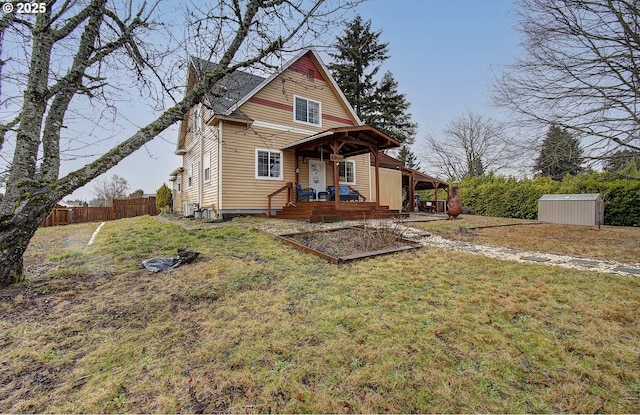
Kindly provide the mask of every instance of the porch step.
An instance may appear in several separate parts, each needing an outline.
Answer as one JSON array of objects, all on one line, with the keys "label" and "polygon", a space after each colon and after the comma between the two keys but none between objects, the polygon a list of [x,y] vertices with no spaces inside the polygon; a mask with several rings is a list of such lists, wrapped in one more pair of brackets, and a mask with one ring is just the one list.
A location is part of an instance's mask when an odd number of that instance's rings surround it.
[{"label": "porch step", "polygon": [[398,210],[390,210],[388,206],[382,206],[376,207],[375,203],[371,202],[344,202],[339,205],[339,209],[336,209],[334,202],[298,202],[293,206],[289,206],[284,208],[276,214],[275,218],[314,222],[331,222],[343,220],[352,220],[382,218],[386,218],[403,216]]}]

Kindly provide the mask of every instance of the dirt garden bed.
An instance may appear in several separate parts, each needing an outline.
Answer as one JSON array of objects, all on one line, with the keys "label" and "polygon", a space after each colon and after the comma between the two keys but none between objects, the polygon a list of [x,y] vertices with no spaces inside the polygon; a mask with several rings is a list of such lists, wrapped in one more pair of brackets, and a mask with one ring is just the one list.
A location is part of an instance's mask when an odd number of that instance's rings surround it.
[{"label": "dirt garden bed", "polygon": [[349,261],[422,247],[419,242],[405,238],[396,230],[389,228],[375,228],[358,226],[348,227],[328,230],[277,235],[273,236],[294,247],[305,252],[312,253],[335,264],[343,263]]}]

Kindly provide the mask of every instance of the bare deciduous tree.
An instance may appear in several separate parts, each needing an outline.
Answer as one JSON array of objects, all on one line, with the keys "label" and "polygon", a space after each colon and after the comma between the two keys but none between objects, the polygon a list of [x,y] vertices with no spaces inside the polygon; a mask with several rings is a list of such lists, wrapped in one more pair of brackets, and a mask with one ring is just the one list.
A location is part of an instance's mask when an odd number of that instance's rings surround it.
[{"label": "bare deciduous tree", "polygon": [[524,34],[523,56],[507,67],[502,76],[496,83],[495,102],[523,116],[523,120],[562,127],[584,140],[583,145],[593,157],[606,156],[613,148],[640,151],[640,120],[637,112],[640,98],[640,3],[636,0],[519,0],[520,30]]},{"label": "bare deciduous tree", "polygon": [[[316,39],[340,21],[338,12],[353,5],[351,1],[328,2],[321,0],[221,0],[207,8],[201,3],[180,3],[190,20],[184,22],[186,37],[173,42],[172,34],[155,35],[164,27],[158,5],[135,0],[126,3],[103,0],[51,0],[40,12],[30,15],[5,14],[0,21],[0,105],[16,109],[9,117],[4,112],[0,121],[0,151],[13,153],[0,155],[8,164],[6,190],[0,208],[0,288],[23,279],[23,254],[38,226],[59,200],[107,171],[183,117],[190,108],[199,102],[217,81],[238,68],[256,66],[271,68],[274,55],[303,46],[304,39]],[[97,127],[109,116],[115,126],[127,117],[121,99],[131,95],[130,83],[133,78],[139,92],[156,99],[157,107],[164,107],[163,97],[174,101],[152,121],[81,168],[61,177],[61,141],[73,131],[84,134],[84,130],[72,130],[69,126],[84,106],[84,121],[92,120]],[[176,98],[176,89],[185,84],[184,71],[181,79],[175,78],[175,68],[184,67],[185,49],[191,53],[197,49],[203,58],[216,62],[181,99]],[[165,19],[177,13],[164,10]],[[166,47],[174,42],[177,49]]]},{"label": "bare deciduous tree", "polygon": [[502,125],[495,120],[478,115],[471,112],[467,113],[453,120],[444,128],[441,137],[430,136],[426,137],[426,150],[423,155],[427,165],[438,170],[438,174],[454,180],[461,180],[468,176],[479,176],[490,170],[497,171],[504,167],[504,162],[508,156],[507,152],[508,146],[504,137]]},{"label": "bare deciduous tree", "polygon": [[126,198],[129,188],[128,181],[124,178],[114,174],[110,179],[95,179],[93,186],[93,192],[95,199],[101,200],[102,206],[109,207],[113,205],[113,199]]}]

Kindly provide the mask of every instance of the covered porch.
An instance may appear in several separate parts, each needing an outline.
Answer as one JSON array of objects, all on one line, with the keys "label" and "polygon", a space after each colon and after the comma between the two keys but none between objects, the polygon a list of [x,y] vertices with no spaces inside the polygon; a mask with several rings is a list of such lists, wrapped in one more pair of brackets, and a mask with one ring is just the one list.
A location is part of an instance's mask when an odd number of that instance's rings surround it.
[{"label": "covered porch", "polygon": [[[449,191],[450,185],[446,182],[413,169],[402,167],[403,183],[403,188],[407,188],[408,204],[408,211],[421,210],[427,210],[436,213],[447,211],[446,201],[449,196]],[[434,190],[433,200],[416,202],[416,190]],[[438,200],[438,189],[445,189],[448,197],[444,200]],[[430,202],[431,205],[425,204]]]},{"label": "covered porch", "polygon": [[[295,181],[305,188],[312,187],[317,195],[313,199],[298,201],[296,184],[289,183],[269,196],[269,214],[271,214],[271,198],[283,191],[287,190],[287,202],[283,209],[277,212],[275,217],[315,222],[387,217],[400,215],[399,210],[392,210],[380,203],[380,151],[401,146],[399,142],[369,125],[332,128],[282,147],[281,151],[294,151]],[[358,188],[358,185],[350,185],[349,180],[341,181],[347,175],[345,158],[369,154],[372,156],[373,176],[370,181],[367,173],[367,181],[359,181],[367,184],[367,189]],[[311,177],[314,173],[315,165],[322,169],[325,163],[332,172],[330,180],[316,180],[313,184]],[[301,174],[301,164],[306,162],[310,177],[308,181]],[[341,186],[343,191],[348,192],[351,197],[331,197],[330,187],[336,195],[340,195]],[[360,196],[352,196],[359,192]],[[363,196],[368,193],[369,197]]]}]

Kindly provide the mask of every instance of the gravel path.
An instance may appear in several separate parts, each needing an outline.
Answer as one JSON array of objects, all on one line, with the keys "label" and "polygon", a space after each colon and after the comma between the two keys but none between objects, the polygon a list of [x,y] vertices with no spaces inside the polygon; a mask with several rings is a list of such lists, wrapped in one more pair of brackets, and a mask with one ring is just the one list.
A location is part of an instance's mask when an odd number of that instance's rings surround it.
[{"label": "gravel path", "polygon": [[511,260],[524,263],[534,263],[576,269],[640,277],[640,264],[628,264],[615,261],[559,255],[536,251],[532,251],[502,247],[468,243],[457,241],[449,240],[436,235],[424,236],[420,241],[427,246],[432,246],[449,250],[461,251],[503,260]]}]

